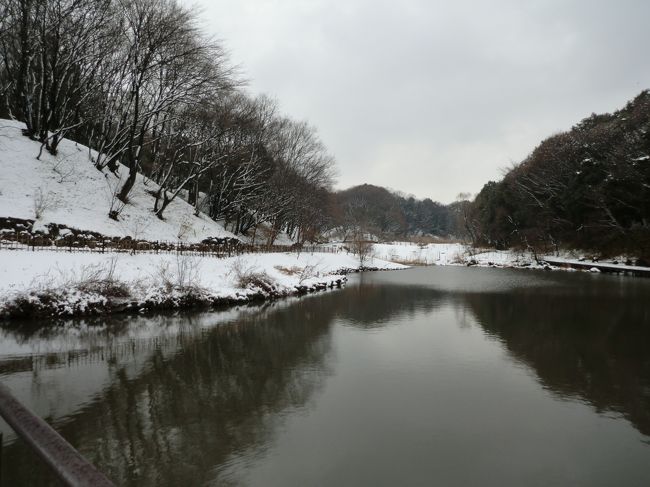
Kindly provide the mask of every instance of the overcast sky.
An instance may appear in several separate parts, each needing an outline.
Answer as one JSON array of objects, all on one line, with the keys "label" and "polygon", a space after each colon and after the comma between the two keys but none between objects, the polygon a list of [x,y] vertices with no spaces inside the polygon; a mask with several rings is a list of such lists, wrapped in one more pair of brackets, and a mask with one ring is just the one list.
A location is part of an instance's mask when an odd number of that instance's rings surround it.
[{"label": "overcast sky", "polygon": [[318,128],[322,139],[337,161],[339,189],[366,182],[445,202],[452,202],[460,192],[477,193],[485,182],[501,178],[503,168],[524,158],[545,136],[566,129],[593,112],[612,111],[650,85],[650,0],[587,1],[553,0],[434,1],[430,0],[183,0],[203,10],[200,15],[205,31],[221,39],[235,63],[240,64],[252,93],[267,93],[278,99],[283,112],[297,119],[306,119]]}]

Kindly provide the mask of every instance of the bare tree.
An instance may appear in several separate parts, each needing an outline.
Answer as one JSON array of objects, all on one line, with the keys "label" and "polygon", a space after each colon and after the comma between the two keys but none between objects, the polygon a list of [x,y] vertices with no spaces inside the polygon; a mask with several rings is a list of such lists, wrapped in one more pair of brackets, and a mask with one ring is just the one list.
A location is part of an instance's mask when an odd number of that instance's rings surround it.
[{"label": "bare tree", "polygon": [[357,257],[359,261],[359,265],[362,269],[367,265],[368,260],[372,258],[373,246],[372,242],[368,240],[366,236],[363,233],[359,232],[354,235],[351,245],[352,245],[352,251]]},{"label": "bare tree", "polygon": [[111,22],[112,8],[109,1],[81,0],[8,0],[1,46],[6,78],[5,84],[13,87],[13,94],[7,103],[11,114],[24,121],[26,125],[25,134],[41,141],[44,147],[55,155],[60,140],[71,130],[81,125],[84,121],[83,105],[95,82],[97,69],[105,56]]},{"label": "bare tree", "polygon": [[123,6],[126,23],[124,31],[128,53],[126,59],[125,81],[129,89],[127,100],[128,114],[122,125],[125,132],[125,141],[122,162],[126,164],[129,173],[117,196],[126,202],[141,166],[145,146],[155,140],[157,130],[174,119],[175,107],[199,102],[219,87],[231,83],[231,71],[225,68],[225,55],[218,44],[202,40],[190,11],[168,0],[132,0]]},{"label": "bare tree", "polygon": [[326,223],[327,198],[334,176],[334,160],[327,152],[314,127],[279,115],[276,101],[266,96],[251,98],[237,89],[241,83],[219,43],[202,36],[192,12],[173,0],[7,0],[0,4],[0,114],[25,122],[24,134],[41,142],[41,149],[55,154],[62,138],[70,137],[89,146],[89,158],[99,170],[109,169],[106,179],[110,189],[109,218],[118,219],[140,174],[155,181],[153,211],[160,219],[173,199],[185,195],[197,212],[204,207],[212,218],[224,221],[235,233],[251,234],[262,224],[270,225],[269,244],[283,230],[299,241],[314,240]]}]

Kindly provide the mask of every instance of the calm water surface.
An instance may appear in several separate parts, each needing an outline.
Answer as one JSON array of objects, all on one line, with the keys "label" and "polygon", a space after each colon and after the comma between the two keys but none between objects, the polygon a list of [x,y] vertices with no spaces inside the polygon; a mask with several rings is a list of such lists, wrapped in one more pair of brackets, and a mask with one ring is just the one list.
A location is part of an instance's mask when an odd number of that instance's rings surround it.
[{"label": "calm water surface", "polygon": [[[498,486],[650,486],[650,280],[575,273],[523,271],[453,267],[432,267],[354,276],[346,289],[267,305],[222,312],[154,317],[127,317],[69,323],[43,331],[28,323],[0,330],[0,379],[120,486],[248,485],[263,486],[493,485]],[[2,462],[2,486],[51,485],[51,475],[3,423],[5,438]]]}]

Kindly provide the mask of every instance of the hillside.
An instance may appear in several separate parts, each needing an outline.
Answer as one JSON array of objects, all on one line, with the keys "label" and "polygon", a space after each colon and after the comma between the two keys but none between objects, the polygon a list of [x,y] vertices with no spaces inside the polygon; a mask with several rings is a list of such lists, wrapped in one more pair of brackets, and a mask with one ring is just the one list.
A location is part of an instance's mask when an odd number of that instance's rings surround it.
[{"label": "hillside", "polygon": [[373,235],[380,239],[389,239],[409,237],[428,236],[446,237],[462,233],[462,229],[458,227],[458,204],[443,205],[428,198],[422,200],[382,187],[369,184],[362,184],[338,192],[334,195],[335,204],[332,219],[343,238],[359,231],[366,234]]},{"label": "hillside", "polygon": [[65,139],[60,144],[58,154],[54,156],[44,150],[37,160],[41,144],[22,135],[23,123],[0,119],[0,219],[9,217],[26,220],[35,220],[33,229],[48,232],[48,223],[84,231],[97,232],[107,236],[126,237],[148,240],[197,242],[209,237],[220,238],[235,236],[204,214],[194,215],[194,208],[180,198],[174,199],[166,210],[164,219],[157,218],[152,212],[154,200],[150,193],[158,188],[155,183],[138,174],[128,202],[116,221],[108,217],[111,206],[120,203],[112,196],[127,174],[127,169],[119,164],[116,174],[105,169],[101,171],[95,168],[91,160],[97,155],[84,146]]},{"label": "hillside", "polygon": [[486,243],[502,248],[517,246],[540,249],[579,248],[605,255],[627,254],[647,261],[650,257],[650,91],[645,90],[620,110],[610,114],[592,115],[574,126],[570,131],[553,135],[542,142],[526,159],[509,171],[501,181],[487,183],[475,200],[467,226],[475,243]]}]

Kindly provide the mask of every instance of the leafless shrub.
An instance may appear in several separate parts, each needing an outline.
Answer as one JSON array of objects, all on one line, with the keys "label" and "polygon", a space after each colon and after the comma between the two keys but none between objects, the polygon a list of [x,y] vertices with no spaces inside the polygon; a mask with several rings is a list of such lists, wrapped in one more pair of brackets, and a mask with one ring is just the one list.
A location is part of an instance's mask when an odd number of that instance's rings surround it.
[{"label": "leafless shrub", "polygon": [[299,275],[299,283],[302,284],[306,280],[314,277],[318,277],[320,275],[319,266],[318,264],[307,264],[301,271]]},{"label": "leafless shrub", "polygon": [[73,177],[76,173],[76,168],[74,164],[69,163],[68,157],[57,157],[52,169],[58,176],[57,182],[61,184],[74,181],[76,179]]},{"label": "leafless shrub", "polygon": [[287,267],[283,266],[275,266],[275,270],[276,269],[280,272],[285,275],[291,276],[298,275],[302,270],[302,268],[298,266]]},{"label": "leafless shrub", "polygon": [[43,215],[46,210],[52,208],[52,195],[50,192],[46,193],[43,192],[42,188],[39,187],[35,192],[33,198],[33,204],[35,219],[40,219]]},{"label": "leafless shrub", "polygon": [[127,297],[130,293],[129,287],[123,282],[118,280],[115,274],[117,259],[114,255],[106,264],[82,266],[79,274],[72,284],[73,287],[81,292],[99,294],[106,297]]},{"label": "leafless shrub", "polygon": [[200,282],[200,260],[190,256],[178,254],[175,261],[175,265],[167,261],[160,264],[158,268],[158,279],[166,291],[170,292],[176,290],[185,292],[190,291],[197,291],[201,289]]},{"label": "leafless shrub", "polygon": [[194,257],[181,255],[177,255],[176,264],[177,262],[177,281],[178,285],[181,289],[198,288],[200,269],[200,261]]},{"label": "leafless shrub", "polygon": [[61,169],[60,171],[56,171],[59,176],[58,180],[57,182],[61,184],[69,182],[71,182],[74,180],[72,176],[76,174],[75,168],[72,166],[68,166],[67,169]]},{"label": "leafless shrub", "polygon": [[126,202],[125,202],[118,198],[119,192],[118,190],[119,186],[119,178],[115,181],[111,181],[111,175],[105,173],[104,175],[106,179],[107,187],[107,191],[109,206],[108,217],[114,220],[118,221],[120,215],[126,206]]},{"label": "leafless shrub", "polygon": [[463,253],[459,253],[454,255],[454,257],[449,261],[453,264],[463,264],[467,261],[465,260],[471,260],[466,256],[468,255]]},{"label": "leafless shrub", "polygon": [[178,232],[177,237],[179,240],[183,240],[187,237],[189,233],[192,228],[192,219],[189,215],[185,215],[182,219],[180,223]]},{"label": "leafless shrub", "polygon": [[279,266],[274,267],[283,274],[290,276],[297,276],[299,284],[301,284],[306,280],[313,277],[317,277],[320,275],[319,266],[318,264],[309,264],[304,267],[296,266],[289,267]]},{"label": "leafless shrub", "polygon": [[480,249],[472,245],[465,245],[463,251],[455,255],[451,262],[455,264],[468,264],[476,263],[475,257],[477,253],[480,253]]},{"label": "leafless shrub", "polygon": [[238,258],[232,263],[230,271],[234,276],[235,283],[239,288],[246,289],[259,289],[268,292],[274,291],[275,283],[273,280],[266,272],[257,270],[257,268],[251,265],[247,265],[243,259]]},{"label": "leafless shrub", "polygon": [[364,267],[368,260],[373,258],[373,243],[365,239],[360,235],[356,235],[351,244],[351,250],[358,258],[360,267]]},{"label": "leafless shrub", "polygon": [[138,215],[128,219],[124,219],[118,223],[125,235],[130,236],[135,241],[140,240],[144,235],[146,231],[151,224],[152,220],[142,215]]},{"label": "leafless shrub", "polygon": [[127,284],[119,280],[116,276],[117,257],[113,256],[106,263],[83,265],[76,271],[72,270],[66,271],[59,269],[57,274],[53,275],[49,273],[39,277],[30,284],[29,288],[40,294],[59,295],[66,291],[78,291],[85,294],[97,294],[107,297],[126,297],[131,293]]}]

